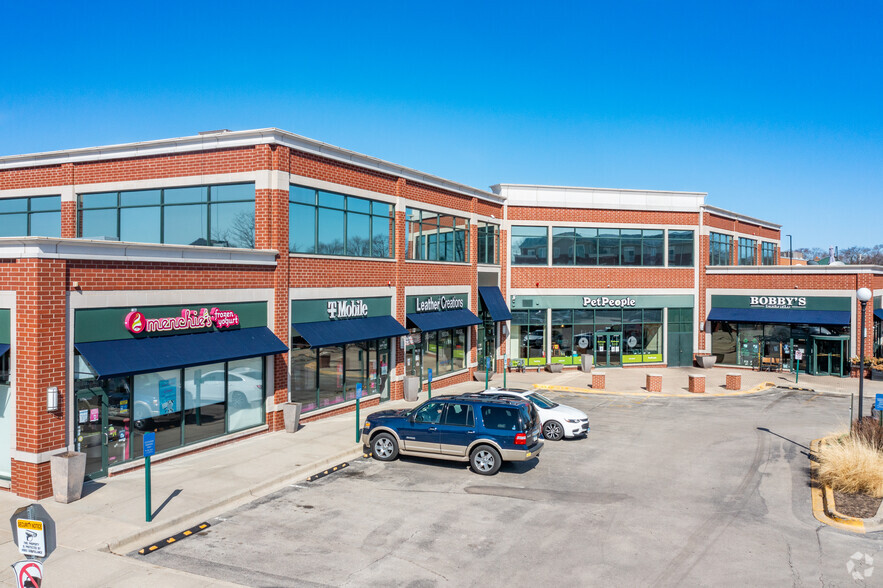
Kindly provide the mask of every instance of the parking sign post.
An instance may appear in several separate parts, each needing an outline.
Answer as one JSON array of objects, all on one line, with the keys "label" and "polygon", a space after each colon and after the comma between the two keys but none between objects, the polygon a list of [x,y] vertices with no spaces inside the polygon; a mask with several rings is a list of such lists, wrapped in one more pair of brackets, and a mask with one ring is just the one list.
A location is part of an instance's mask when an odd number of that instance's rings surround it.
[{"label": "parking sign post", "polygon": [[432,396],[431,395],[432,372],[432,371],[431,367],[428,370],[428,397],[431,401]]},{"label": "parking sign post", "polygon": [[508,364],[507,355],[504,354],[503,371],[503,389],[506,389],[506,378],[507,368]]},{"label": "parking sign post", "polygon": [[155,432],[148,432],[143,434],[143,453],[145,460],[145,502],[146,522],[152,522],[151,492],[151,477],[150,468],[151,456],[155,454]]},{"label": "parking sign post", "polygon": [[358,443],[360,440],[361,429],[360,428],[360,400],[362,396],[362,384],[357,382],[356,387],[356,442]]},{"label": "parking sign post", "polygon": [[486,356],[486,373],[485,390],[487,390],[489,385],[489,372],[491,365],[491,358],[490,356]]}]

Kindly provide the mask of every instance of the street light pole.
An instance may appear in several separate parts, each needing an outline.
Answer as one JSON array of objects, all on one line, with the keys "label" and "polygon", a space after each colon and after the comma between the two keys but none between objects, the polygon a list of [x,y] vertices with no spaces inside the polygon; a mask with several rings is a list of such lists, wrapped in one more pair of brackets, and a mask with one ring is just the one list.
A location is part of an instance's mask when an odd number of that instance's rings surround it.
[{"label": "street light pole", "polygon": [[792,235],[788,234],[790,235],[786,235],[789,239],[789,265],[793,265],[793,250]]},{"label": "street light pole", "polygon": [[871,297],[871,291],[867,288],[860,288],[857,292],[857,297],[861,304],[861,329],[859,334],[860,338],[860,354],[859,377],[858,417],[859,421],[863,418],[863,386],[864,374],[865,322],[866,306]]}]

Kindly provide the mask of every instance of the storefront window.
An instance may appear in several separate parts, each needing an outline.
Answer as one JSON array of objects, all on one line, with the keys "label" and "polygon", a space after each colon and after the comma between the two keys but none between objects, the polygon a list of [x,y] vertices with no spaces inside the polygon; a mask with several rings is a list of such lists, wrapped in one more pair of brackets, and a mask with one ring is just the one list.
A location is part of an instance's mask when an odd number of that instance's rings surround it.
[{"label": "storefront window", "polygon": [[438,356],[438,366],[439,374],[449,373],[453,371],[452,352],[453,354],[453,334],[451,330],[446,329],[437,332]]},{"label": "storefront window", "polygon": [[11,351],[0,355],[0,478],[7,479],[11,476],[11,451],[12,429],[14,406],[10,385],[10,361]]},{"label": "storefront window", "polygon": [[230,432],[264,424],[264,360],[260,357],[227,362],[228,429]]},{"label": "storefront window", "polygon": [[453,371],[457,371],[465,369],[466,349],[466,329],[464,328],[453,329],[453,355],[452,357]]},{"label": "storefront window", "polygon": [[642,324],[642,310],[624,310],[622,314],[622,325],[623,333],[622,340],[624,348],[622,358],[622,363],[638,363],[642,362],[643,347]]},{"label": "storefront window", "polygon": [[344,388],[344,351],[342,347],[334,346],[318,348],[319,368],[319,381],[318,402],[319,408],[322,408],[345,401]]},{"label": "storefront window", "polygon": [[668,265],[674,267],[688,267],[693,266],[693,231],[689,230],[682,231],[678,230],[668,230]]},{"label": "storefront window", "polygon": [[225,383],[225,367],[223,363],[218,363],[184,369],[184,386],[185,438],[188,442],[192,442],[224,434],[226,430],[226,415],[227,409]]},{"label": "storefront window", "polygon": [[406,208],[406,259],[435,261],[468,262],[469,238],[469,220],[463,217],[440,214],[429,211]]},{"label": "storefront window", "polygon": [[544,309],[530,311],[512,311],[511,330],[510,340],[513,344],[512,349],[512,358],[524,360],[525,365],[545,365],[545,323],[546,313]]},{"label": "storefront window", "polygon": [[511,261],[513,265],[548,265],[548,227],[522,226],[511,226],[512,236],[512,248]]},{"label": "storefront window", "polygon": [[663,362],[662,327],[662,320],[663,314],[662,309],[644,309],[643,314],[642,334],[643,354],[642,362]]},{"label": "storefront window", "polygon": [[291,378],[290,391],[291,401],[302,403],[302,411],[307,412],[317,408],[318,380],[318,367],[316,350],[310,348],[308,343],[301,336],[293,336],[290,354],[291,370]]},{"label": "storefront window", "polygon": [[553,310],[551,320],[551,363],[563,363],[569,365],[573,363],[572,347],[573,339],[573,311],[569,310]]},{"label": "storefront window", "polygon": [[573,311],[573,344],[572,348],[576,351],[577,356],[586,355],[593,355],[594,351],[594,310],[589,310],[577,309]]},{"label": "storefront window", "polygon": [[177,447],[182,444],[182,434],[181,425],[182,421],[181,382],[181,369],[134,375],[134,391],[133,414],[135,433],[134,449],[135,457],[140,457],[143,445],[143,433],[151,431],[156,431],[156,451],[159,452]]}]

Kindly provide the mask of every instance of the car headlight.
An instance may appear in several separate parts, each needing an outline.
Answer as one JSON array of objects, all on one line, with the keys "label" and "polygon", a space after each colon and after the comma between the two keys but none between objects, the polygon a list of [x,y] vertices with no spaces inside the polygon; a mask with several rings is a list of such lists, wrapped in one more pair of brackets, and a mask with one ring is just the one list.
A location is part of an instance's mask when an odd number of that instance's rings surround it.
[{"label": "car headlight", "polygon": [[370,428],[371,424],[369,421],[366,421],[363,427],[367,429]]},{"label": "car headlight", "polygon": [[569,423],[578,423],[582,422],[582,419],[564,419]]}]

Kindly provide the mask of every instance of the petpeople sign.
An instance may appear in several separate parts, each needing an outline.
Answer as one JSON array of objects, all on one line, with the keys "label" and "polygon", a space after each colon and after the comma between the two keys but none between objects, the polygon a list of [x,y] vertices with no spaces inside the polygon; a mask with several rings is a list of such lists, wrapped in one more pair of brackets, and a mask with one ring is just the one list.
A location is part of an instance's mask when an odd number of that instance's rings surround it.
[{"label": "petpeople sign", "polygon": [[753,308],[791,309],[798,308],[806,308],[807,304],[807,297],[783,296],[749,296],[749,305]]},{"label": "petpeople sign", "polygon": [[127,314],[124,320],[124,327],[133,334],[154,333],[211,328],[224,329],[240,325],[239,316],[236,312],[229,310],[222,310],[214,307],[210,309],[205,307],[198,310],[182,309],[179,316],[148,318],[140,311],[133,310]]},{"label": "petpeople sign", "polygon": [[369,312],[368,305],[360,299],[358,300],[333,300],[327,302],[327,312],[329,320],[360,318],[369,317]]},{"label": "petpeople sign", "polygon": [[415,304],[415,312],[419,313],[424,312],[433,312],[463,309],[465,306],[465,300],[461,297],[448,297],[440,296],[416,297]]},{"label": "petpeople sign", "polygon": [[605,296],[601,297],[584,296],[583,299],[583,307],[600,307],[623,308],[635,307],[637,302],[634,298],[628,297],[609,297]]}]

